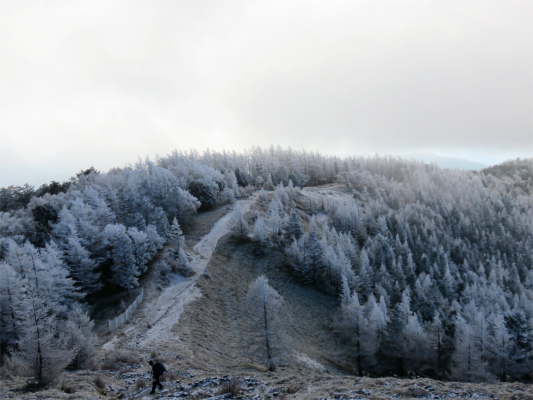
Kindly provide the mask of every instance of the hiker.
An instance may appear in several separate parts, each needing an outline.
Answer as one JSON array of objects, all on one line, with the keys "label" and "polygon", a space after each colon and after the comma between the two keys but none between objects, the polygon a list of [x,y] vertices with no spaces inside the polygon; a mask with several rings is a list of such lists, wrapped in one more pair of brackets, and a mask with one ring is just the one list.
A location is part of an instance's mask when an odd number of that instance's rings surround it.
[{"label": "hiker", "polygon": [[155,394],[155,390],[156,386],[159,386],[159,389],[162,390],[163,386],[160,381],[160,377],[166,370],[166,369],[163,364],[159,362],[155,362],[151,360],[148,362],[152,367],[152,371],[153,379],[152,390],[149,394]]}]

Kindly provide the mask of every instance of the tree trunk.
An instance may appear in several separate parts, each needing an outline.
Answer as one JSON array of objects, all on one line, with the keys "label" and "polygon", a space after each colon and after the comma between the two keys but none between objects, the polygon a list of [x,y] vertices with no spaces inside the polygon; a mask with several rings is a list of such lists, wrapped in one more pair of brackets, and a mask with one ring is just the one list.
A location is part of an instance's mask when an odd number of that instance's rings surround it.
[{"label": "tree trunk", "polygon": [[43,359],[41,345],[41,340],[38,321],[34,301],[33,302],[32,300],[34,321],[36,329],[37,351],[37,381],[40,386],[43,382]]},{"label": "tree trunk", "polygon": [[264,302],[264,308],[263,306],[264,312],[264,319],[265,333],[266,347],[268,362],[270,365],[272,358],[270,345],[269,338],[269,333],[268,326],[267,313],[266,302]]}]

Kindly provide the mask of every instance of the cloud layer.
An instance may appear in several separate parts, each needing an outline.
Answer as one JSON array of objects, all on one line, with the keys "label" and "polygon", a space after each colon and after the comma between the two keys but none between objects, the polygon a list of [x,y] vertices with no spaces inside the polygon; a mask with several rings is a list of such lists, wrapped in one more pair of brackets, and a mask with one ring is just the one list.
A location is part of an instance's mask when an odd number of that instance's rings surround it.
[{"label": "cloud layer", "polygon": [[0,128],[1,139],[0,186],[61,180],[90,165],[102,170],[136,161],[137,157],[165,155],[175,148],[243,149],[252,145],[267,146],[272,144],[342,155],[368,153],[397,153],[427,150],[489,163],[533,155],[533,3],[521,1],[391,1],[205,1],[189,2],[93,1],[5,2],[0,5]]}]

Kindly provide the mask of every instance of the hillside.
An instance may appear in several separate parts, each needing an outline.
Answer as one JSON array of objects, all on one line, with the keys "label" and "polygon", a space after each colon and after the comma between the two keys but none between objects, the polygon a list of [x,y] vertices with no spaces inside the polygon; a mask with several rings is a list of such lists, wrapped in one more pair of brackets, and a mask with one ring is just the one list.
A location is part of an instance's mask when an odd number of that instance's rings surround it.
[{"label": "hillside", "polygon": [[[142,282],[146,297],[130,321],[112,334],[102,324],[98,354],[99,366],[95,371],[67,372],[56,386],[33,394],[23,391],[24,380],[11,377],[3,380],[0,398],[22,399],[45,398],[69,399],[118,398],[188,398],[201,399],[214,396],[233,379],[239,378],[238,385],[243,391],[240,398],[288,398],[303,399],[336,398],[352,399],[425,398],[532,399],[531,385],[515,384],[484,385],[439,382],[428,379],[356,378],[352,375],[354,368],[346,354],[347,350],[331,327],[339,312],[338,299],[309,285],[302,285],[284,271],[285,256],[279,251],[261,252],[255,243],[241,241],[229,232],[237,221],[229,206],[202,213],[196,222],[189,226],[185,250],[192,260],[194,275],[187,277],[176,275],[162,276],[156,268]],[[284,353],[275,372],[267,372],[264,363],[264,353],[253,350],[254,337],[246,302],[246,290],[250,282],[263,273],[268,276],[270,284],[285,298],[281,327],[286,334]],[[149,378],[147,360],[154,357],[163,360],[168,370],[164,393],[147,396]],[[303,191],[302,197],[322,200],[343,198],[345,194],[341,185]],[[255,197],[244,202],[248,219],[260,208]],[[161,251],[163,258],[173,253],[168,247]],[[301,198],[301,206],[308,202]]]},{"label": "hillside", "polygon": [[[344,160],[282,150],[266,152],[255,149],[253,154],[180,154],[103,174],[90,169],[81,173],[67,185],[54,186],[54,193],[45,188],[36,195],[8,189],[1,194],[9,200],[0,216],[0,371],[8,396],[33,398],[26,391],[35,385],[40,396],[49,396],[54,387],[82,394],[84,390],[106,392],[108,396],[139,398],[146,394],[147,359],[159,358],[170,368],[168,397],[209,398],[231,376],[246,378],[251,398],[276,389],[296,399],[326,391],[329,398],[345,388],[348,398],[363,396],[392,396],[404,386],[403,395],[450,398],[461,396],[490,396],[482,390],[527,392],[530,387],[495,382],[531,382],[531,325],[533,299],[531,182],[517,177],[459,171],[392,158],[349,158]],[[143,291],[145,297],[126,324],[110,333],[107,320],[120,315]],[[428,378],[465,384],[439,383]]]}]

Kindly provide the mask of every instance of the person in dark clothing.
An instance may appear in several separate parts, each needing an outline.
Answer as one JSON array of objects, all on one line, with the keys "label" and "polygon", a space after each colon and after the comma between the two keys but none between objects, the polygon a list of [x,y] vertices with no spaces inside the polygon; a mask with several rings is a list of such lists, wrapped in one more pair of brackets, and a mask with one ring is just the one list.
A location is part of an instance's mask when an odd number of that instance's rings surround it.
[{"label": "person in dark clothing", "polygon": [[151,360],[148,362],[152,367],[152,371],[153,379],[152,390],[150,394],[155,394],[155,389],[158,385],[160,390],[163,389],[163,385],[160,382],[160,377],[166,370],[166,369],[163,364],[159,362],[155,362]]}]

